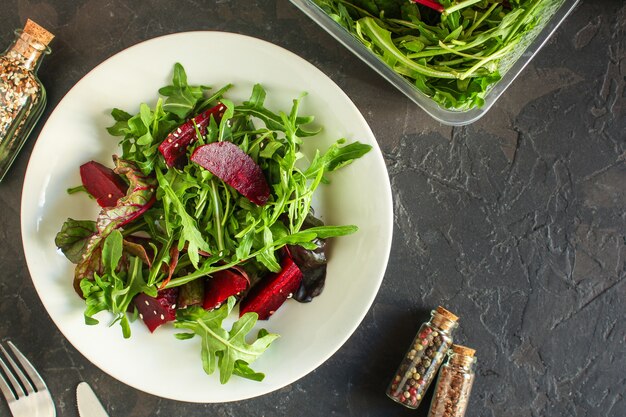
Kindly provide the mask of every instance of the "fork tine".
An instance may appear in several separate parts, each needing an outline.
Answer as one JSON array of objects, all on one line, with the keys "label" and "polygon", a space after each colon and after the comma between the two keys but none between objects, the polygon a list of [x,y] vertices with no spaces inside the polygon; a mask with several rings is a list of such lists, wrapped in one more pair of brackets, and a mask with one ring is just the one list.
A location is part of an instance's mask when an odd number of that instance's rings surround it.
[{"label": "fork tine", "polygon": [[[27,395],[33,393],[34,389],[31,383],[26,377],[20,368],[13,359],[8,353],[3,346],[0,345],[0,347],[5,356],[7,361],[13,370],[13,375],[8,377],[11,378],[11,377],[15,378],[15,374],[19,378],[22,384],[14,384],[14,388],[16,386],[20,388],[19,391],[24,395],[23,387],[27,394]],[[12,342],[8,342],[10,346]],[[18,398],[20,395],[18,392]]]},{"label": "fork tine", "polygon": [[[43,379],[34,367],[30,362],[18,349],[11,341],[7,341],[9,346],[24,369],[34,384],[37,391],[47,390],[46,384]],[[22,372],[18,369],[20,378],[24,384],[32,389],[32,386],[28,380],[24,376]],[[29,390],[29,393],[33,392]]]},{"label": "fork tine", "polygon": [[[6,399],[8,403],[12,403],[11,402],[16,400],[16,396],[15,395],[9,386],[8,382],[6,381],[4,377],[0,374],[0,391],[2,392]],[[0,358],[0,366],[4,369],[5,367],[1,357]]]},{"label": "fork tine", "polygon": [[[9,380],[8,383],[5,378],[0,375],[0,388],[8,402],[14,401],[18,398],[24,396],[25,394],[19,383],[18,383],[13,374],[4,361],[0,354],[0,366]],[[0,349],[6,358],[8,358],[8,354],[2,345],[0,345]]]}]

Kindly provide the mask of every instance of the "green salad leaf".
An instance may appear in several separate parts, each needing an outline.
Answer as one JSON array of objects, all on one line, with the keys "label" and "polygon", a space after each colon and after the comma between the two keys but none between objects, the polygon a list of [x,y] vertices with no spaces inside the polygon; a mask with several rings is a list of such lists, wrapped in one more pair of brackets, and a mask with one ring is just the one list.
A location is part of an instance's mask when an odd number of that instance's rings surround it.
[{"label": "green salad leaf", "polygon": [[246,343],[246,337],[255,325],[258,318],[257,314],[250,312],[245,314],[234,323],[230,331],[226,331],[222,326],[223,320],[229,316],[236,302],[235,297],[230,297],[224,305],[214,311],[208,311],[196,306],[181,310],[177,314],[177,320],[174,325],[176,328],[190,330],[194,333],[180,333],[175,336],[180,339],[188,339],[197,334],[201,339],[201,356],[204,371],[210,375],[218,368],[220,372],[220,383],[225,384],[233,374],[255,380],[262,380],[264,375],[251,370],[248,365],[259,357],[279,335],[261,330],[253,343]]},{"label": "green salad leaf", "polygon": [[76,220],[69,218],[64,223],[61,230],[55,237],[55,244],[71,262],[76,264],[80,262],[85,252],[91,237],[98,233],[95,221],[89,220]]}]

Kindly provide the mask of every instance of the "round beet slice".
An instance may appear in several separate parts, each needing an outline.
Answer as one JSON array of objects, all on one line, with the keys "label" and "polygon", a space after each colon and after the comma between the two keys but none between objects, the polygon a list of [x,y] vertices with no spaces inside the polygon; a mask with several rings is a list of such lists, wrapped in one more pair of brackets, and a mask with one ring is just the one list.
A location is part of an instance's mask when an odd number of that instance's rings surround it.
[{"label": "round beet slice", "polygon": [[254,160],[236,145],[231,142],[223,141],[225,142],[214,142],[198,147],[191,156],[191,161],[205,168],[231,186],[254,203],[258,205],[262,205],[266,204],[269,197],[269,187],[260,166],[254,162]]}]

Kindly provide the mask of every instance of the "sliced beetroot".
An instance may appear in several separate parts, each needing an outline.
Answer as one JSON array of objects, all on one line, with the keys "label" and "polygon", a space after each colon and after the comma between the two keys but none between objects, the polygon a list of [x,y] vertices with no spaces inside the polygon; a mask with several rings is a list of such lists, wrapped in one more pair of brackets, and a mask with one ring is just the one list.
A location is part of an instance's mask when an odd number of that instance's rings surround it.
[{"label": "sliced beetroot", "polygon": [[236,145],[231,142],[224,141],[222,142],[214,142],[198,147],[191,156],[191,160],[209,171],[237,190],[240,193],[257,205],[262,205],[266,204],[269,197],[269,187],[260,166],[248,155]]},{"label": "sliced beetroot", "polygon": [[138,294],[134,299],[133,302],[139,313],[140,318],[144,321],[150,331],[151,332],[164,323],[175,320],[176,316],[176,306],[178,294],[178,288],[174,288],[164,289],[159,291],[157,297],[151,297],[143,293]]},{"label": "sliced beetroot", "polygon": [[298,267],[290,257],[286,256],[283,260],[281,265],[282,269],[279,273],[273,274],[262,280],[255,286],[250,291],[240,304],[240,316],[248,312],[256,312],[260,320],[267,320],[286,300],[290,296],[299,288],[302,280],[302,273]]},{"label": "sliced beetroot", "polygon": [[206,134],[206,129],[210,121],[211,115],[218,124],[223,115],[226,108],[223,104],[219,103],[217,105],[203,112],[179,126],[178,128],[171,132],[159,146],[160,153],[164,156],[166,164],[171,167],[174,166],[179,166],[185,162],[187,147],[196,140],[196,125],[201,135]]},{"label": "sliced beetroot", "polygon": [[203,309],[210,310],[220,307],[230,296],[238,296],[249,287],[249,280],[246,273],[241,269],[230,268],[232,269],[219,271],[215,273],[206,281],[205,288],[205,294],[203,304]]},{"label": "sliced beetroot", "polygon": [[128,186],[120,176],[111,169],[95,161],[90,161],[80,166],[80,170],[81,182],[89,194],[93,196],[101,207],[111,207],[115,206],[118,200],[126,195]]}]

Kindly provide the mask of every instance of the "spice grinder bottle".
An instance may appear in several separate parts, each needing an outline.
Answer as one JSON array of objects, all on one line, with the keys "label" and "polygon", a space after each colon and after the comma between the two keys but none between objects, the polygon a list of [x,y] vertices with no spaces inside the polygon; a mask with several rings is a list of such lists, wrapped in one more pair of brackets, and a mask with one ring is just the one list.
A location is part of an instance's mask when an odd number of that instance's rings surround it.
[{"label": "spice grinder bottle", "polygon": [[453,345],[449,353],[447,361],[441,368],[437,381],[436,386],[429,413],[429,417],[463,417],[467,408],[470,393],[475,377],[475,367],[476,359],[474,356],[476,350],[458,345]]},{"label": "spice grinder bottle", "polygon": [[457,326],[458,317],[444,308],[440,306],[431,312],[431,319],[422,325],[404,357],[387,389],[387,396],[399,403],[409,408],[414,409],[418,407],[426,391],[433,380],[446,354],[453,342],[452,333]]},{"label": "spice grinder bottle", "polygon": [[16,157],[36,123],[42,114],[46,104],[46,91],[37,76],[37,71],[41,63],[43,56],[50,53],[49,43],[55,36],[32,21],[28,20],[23,30],[15,30],[16,37],[13,43],[0,57],[0,182]]}]

